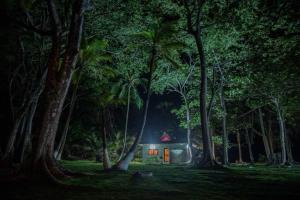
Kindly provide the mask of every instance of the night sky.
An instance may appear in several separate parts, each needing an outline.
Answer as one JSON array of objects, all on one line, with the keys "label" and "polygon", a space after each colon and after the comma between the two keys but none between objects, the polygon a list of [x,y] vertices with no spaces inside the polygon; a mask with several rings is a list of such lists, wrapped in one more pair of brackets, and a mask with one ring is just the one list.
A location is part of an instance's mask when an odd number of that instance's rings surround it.
[{"label": "night sky", "polygon": [[[154,94],[151,96],[147,120],[143,137],[142,139],[142,143],[153,143],[157,142],[164,131],[165,131],[172,136],[173,141],[182,142],[186,142],[186,137],[185,130],[179,127],[179,121],[174,114],[169,111],[174,108],[179,107],[181,103],[180,97],[176,94],[170,93],[172,94],[158,95]],[[135,132],[139,131],[142,123],[142,110],[138,110],[135,108],[133,108],[130,116],[131,118],[131,123],[129,124],[131,131]],[[167,101],[168,107],[163,106]]]}]

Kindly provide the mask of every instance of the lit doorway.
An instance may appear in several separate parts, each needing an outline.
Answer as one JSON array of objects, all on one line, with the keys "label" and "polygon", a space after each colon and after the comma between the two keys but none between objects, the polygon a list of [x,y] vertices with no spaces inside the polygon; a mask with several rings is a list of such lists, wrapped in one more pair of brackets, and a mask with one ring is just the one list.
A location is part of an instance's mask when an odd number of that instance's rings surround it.
[{"label": "lit doorway", "polygon": [[164,161],[165,163],[169,163],[170,159],[169,154],[169,149],[168,148],[164,148]]}]

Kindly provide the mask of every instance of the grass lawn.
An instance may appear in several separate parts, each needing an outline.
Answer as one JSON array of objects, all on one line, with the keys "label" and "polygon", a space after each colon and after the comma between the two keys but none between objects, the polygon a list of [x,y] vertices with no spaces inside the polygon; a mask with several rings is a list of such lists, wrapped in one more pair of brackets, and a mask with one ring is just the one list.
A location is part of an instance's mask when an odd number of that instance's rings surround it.
[{"label": "grass lawn", "polygon": [[[75,171],[95,173],[97,175],[71,179],[66,181],[67,184],[73,186],[68,188],[48,184],[16,183],[1,185],[1,196],[6,195],[6,199],[39,200],[49,200],[68,199],[72,200],[125,199],[166,199],[171,200],[178,199],[187,200],[191,199],[198,200],[207,200],[211,199],[216,200],[230,199],[230,200],[253,199],[282,199],[280,200],[300,199],[300,167],[285,168],[269,167],[260,165],[250,168],[246,166],[232,167],[220,170],[207,170],[191,169],[184,166],[172,165],[147,165],[139,163],[135,163],[130,166],[130,170],[126,173],[120,172],[111,172],[109,173],[101,171],[101,164],[91,161],[63,161],[62,164],[67,168]],[[144,171],[153,171],[153,177],[147,177],[135,179],[131,175],[136,171]]]}]

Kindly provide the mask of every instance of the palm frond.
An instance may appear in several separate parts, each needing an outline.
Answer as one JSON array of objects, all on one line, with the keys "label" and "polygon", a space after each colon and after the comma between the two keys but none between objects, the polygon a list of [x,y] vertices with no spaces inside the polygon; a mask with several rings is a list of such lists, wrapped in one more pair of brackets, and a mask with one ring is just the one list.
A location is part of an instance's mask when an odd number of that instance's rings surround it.
[{"label": "palm frond", "polygon": [[125,94],[126,96],[127,90],[127,84],[124,84],[121,89],[120,94],[119,92],[119,96],[120,100],[122,98],[124,98]]},{"label": "palm frond", "polygon": [[143,32],[134,33],[133,36],[140,37],[144,39],[147,39],[152,41],[155,37],[155,32],[151,31],[141,31]]},{"label": "palm frond", "polygon": [[132,98],[134,101],[134,102],[138,108],[139,109],[141,109],[143,105],[143,101],[139,94],[137,89],[135,88],[133,88],[132,91]]}]

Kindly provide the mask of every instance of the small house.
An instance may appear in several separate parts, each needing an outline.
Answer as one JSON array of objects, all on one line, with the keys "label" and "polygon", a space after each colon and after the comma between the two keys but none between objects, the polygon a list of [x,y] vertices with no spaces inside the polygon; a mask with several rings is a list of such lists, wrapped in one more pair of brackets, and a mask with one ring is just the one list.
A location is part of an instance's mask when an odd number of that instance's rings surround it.
[{"label": "small house", "polygon": [[189,160],[188,149],[188,144],[185,142],[180,142],[175,140],[170,137],[170,135],[164,132],[162,136],[154,143],[148,143],[144,142],[140,144],[142,147],[142,158],[143,162],[147,163],[154,163],[173,164],[177,164],[184,163]]}]

